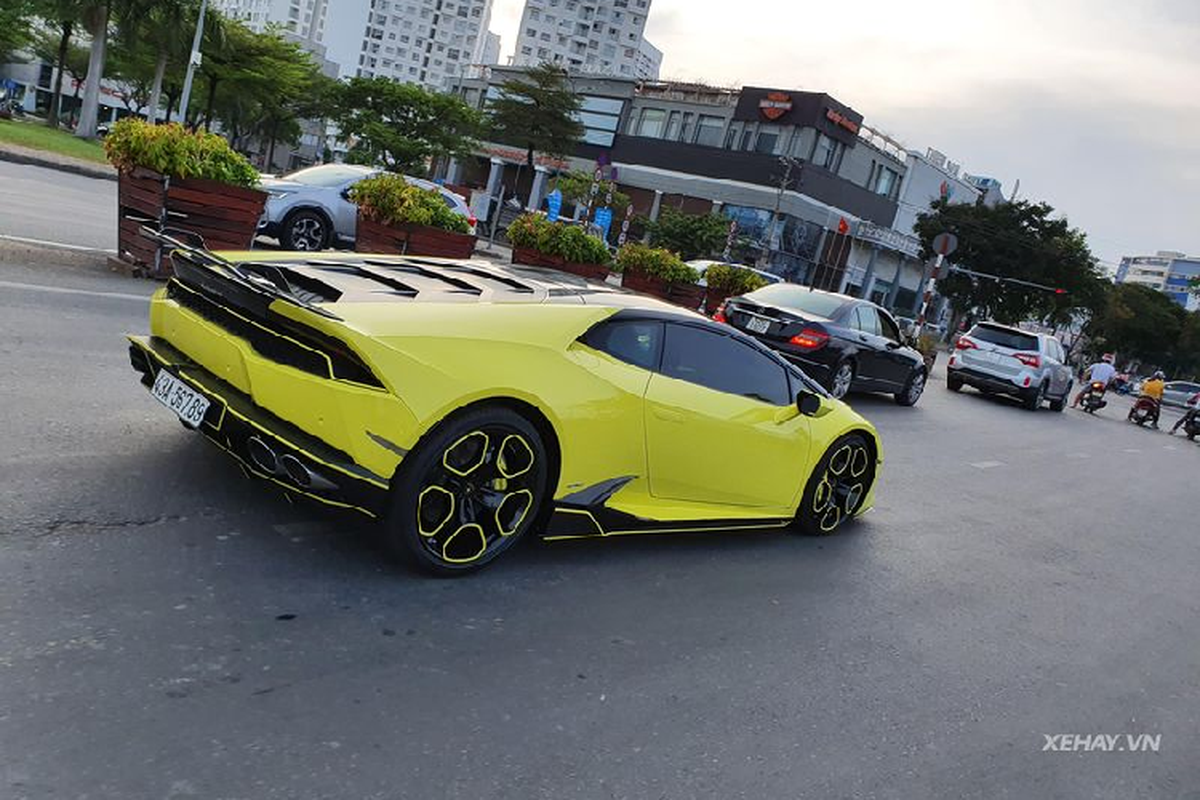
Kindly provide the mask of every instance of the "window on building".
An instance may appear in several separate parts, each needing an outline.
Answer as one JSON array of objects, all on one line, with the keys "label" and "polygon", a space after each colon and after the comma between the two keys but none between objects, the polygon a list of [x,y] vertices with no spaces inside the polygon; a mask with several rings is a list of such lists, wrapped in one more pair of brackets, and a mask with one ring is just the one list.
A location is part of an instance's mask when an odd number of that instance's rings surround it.
[{"label": "window on building", "polygon": [[740,126],[736,125],[731,125],[726,135],[724,146],[725,149],[735,149],[740,139],[741,131]]},{"label": "window on building", "polygon": [[715,147],[720,147],[722,132],[724,126],[724,121],[720,116],[702,115],[697,116],[695,143],[701,145]]},{"label": "window on building", "polygon": [[694,126],[693,124],[694,114],[690,112],[684,112],[682,118],[682,123],[679,136],[679,140],[685,142],[689,142],[693,134]]},{"label": "window on building", "polygon": [[673,111],[669,114],[664,138],[671,141],[677,141],[679,137],[681,117],[681,112],[677,111]]},{"label": "window on building", "polygon": [[812,159],[812,163],[835,172],[839,163],[843,145],[839,142],[824,134],[820,134],[816,143]]},{"label": "window on building", "polygon": [[644,108],[642,112],[635,130],[635,135],[653,138],[662,138],[666,119],[666,112],[661,109]]},{"label": "window on building", "polygon": [[891,198],[899,185],[899,175],[896,171],[886,167],[882,167],[877,171],[875,182],[873,189],[876,193]]}]

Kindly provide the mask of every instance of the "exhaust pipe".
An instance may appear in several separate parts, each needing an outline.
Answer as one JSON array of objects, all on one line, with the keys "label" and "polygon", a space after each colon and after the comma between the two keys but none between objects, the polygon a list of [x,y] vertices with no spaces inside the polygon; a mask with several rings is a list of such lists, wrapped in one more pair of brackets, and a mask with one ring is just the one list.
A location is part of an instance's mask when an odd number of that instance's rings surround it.
[{"label": "exhaust pipe", "polygon": [[335,490],[339,487],[335,484],[309,468],[293,455],[287,454],[279,458],[279,464],[293,482],[304,489]]},{"label": "exhaust pipe", "polygon": [[252,436],[247,442],[247,449],[251,459],[260,469],[272,475],[277,473],[279,469],[279,460],[274,450],[257,436]]}]

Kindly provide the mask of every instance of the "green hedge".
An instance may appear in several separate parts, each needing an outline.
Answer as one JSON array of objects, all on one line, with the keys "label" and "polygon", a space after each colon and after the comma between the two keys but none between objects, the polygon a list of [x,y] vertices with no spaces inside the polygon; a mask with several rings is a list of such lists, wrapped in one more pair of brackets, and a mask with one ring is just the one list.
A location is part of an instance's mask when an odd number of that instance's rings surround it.
[{"label": "green hedge", "polygon": [[681,258],[671,251],[634,242],[624,245],[617,254],[616,261],[619,272],[636,271],[675,284],[695,284],[699,279],[699,273],[683,262]]},{"label": "green hedge", "polygon": [[512,222],[507,230],[507,235],[513,247],[535,250],[544,254],[562,258],[569,263],[608,265],[611,261],[611,255],[605,242],[598,237],[589,235],[582,226],[550,221],[540,214],[531,213],[523,215]]},{"label": "green hedge", "polygon": [[726,293],[730,296],[744,294],[765,286],[769,283],[764,277],[750,270],[734,265],[717,263],[709,265],[705,273],[706,284],[709,288],[721,293]]},{"label": "green hedge", "polygon": [[357,204],[364,216],[385,225],[411,224],[432,227],[452,232],[466,234],[470,233],[470,224],[466,218],[449,207],[438,190],[422,188],[409,184],[402,176],[388,173],[365,179],[355,184],[350,191],[350,199]]},{"label": "green hedge", "polygon": [[249,188],[258,186],[259,174],[246,158],[232,149],[226,140],[217,134],[190,131],[178,124],[152,125],[138,118],[128,117],[115,123],[105,138],[104,147],[108,159],[119,171],[126,172],[141,167],[175,178],[202,178]]}]

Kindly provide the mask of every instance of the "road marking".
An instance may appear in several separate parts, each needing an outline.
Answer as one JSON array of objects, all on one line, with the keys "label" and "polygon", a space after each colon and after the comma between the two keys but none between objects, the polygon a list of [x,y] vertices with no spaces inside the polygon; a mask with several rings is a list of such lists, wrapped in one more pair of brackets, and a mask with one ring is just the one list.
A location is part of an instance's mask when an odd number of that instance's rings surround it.
[{"label": "road marking", "polygon": [[96,297],[135,300],[149,302],[150,295],[145,295],[89,290],[21,283],[17,282],[0,281],[0,288],[8,288],[51,293],[68,294]]},{"label": "road marking", "polygon": [[1086,459],[1090,458],[1090,453],[1071,453],[1066,455],[1068,458],[1079,459]]},{"label": "road marking", "polygon": [[1163,449],[1173,451],[1177,450],[1178,448],[1173,445],[1165,445],[1164,444]]},{"label": "road marking", "polygon": [[82,252],[96,253],[108,255],[116,255],[117,251],[108,249],[91,247],[26,237],[4,234],[0,234],[0,240],[8,241],[25,244],[30,244]]},{"label": "road marking", "polygon": [[1126,448],[1123,452],[1127,453],[1134,454],[1142,452],[1141,448]]},{"label": "road marking", "polygon": [[998,461],[982,461],[978,462],[970,463],[970,466],[978,469],[985,470],[994,468],[1004,466],[1004,462]]}]

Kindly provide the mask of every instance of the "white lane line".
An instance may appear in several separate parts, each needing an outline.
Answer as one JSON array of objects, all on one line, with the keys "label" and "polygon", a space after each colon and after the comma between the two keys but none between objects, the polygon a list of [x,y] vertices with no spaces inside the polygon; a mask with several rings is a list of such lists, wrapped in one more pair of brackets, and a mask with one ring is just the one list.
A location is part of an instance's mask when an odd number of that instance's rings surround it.
[{"label": "white lane line", "polygon": [[77,245],[72,244],[19,236],[4,234],[0,234],[0,240],[10,241],[18,243],[38,245],[60,249],[109,255],[116,255],[117,251],[108,249]]},{"label": "white lane line", "polygon": [[148,302],[150,295],[144,295],[99,291],[21,283],[17,282],[0,281],[0,288],[9,288],[40,292],[78,295],[85,296],[133,300]]},{"label": "white lane line", "polygon": [[1178,449],[1176,446],[1172,445],[1164,445],[1162,449],[1167,450],[1173,451]]},{"label": "white lane line", "polygon": [[1140,453],[1143,451],[1139,448],[1126,448],[1123,452],[1133,454]]},{"label": "white lane line", "polygon": [[983,461],[971,463],[968,465],[981,470],[985,470],[994,468],[1004,466],[1004,462],[998,461]]}]

